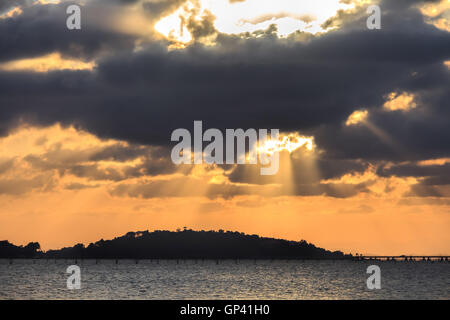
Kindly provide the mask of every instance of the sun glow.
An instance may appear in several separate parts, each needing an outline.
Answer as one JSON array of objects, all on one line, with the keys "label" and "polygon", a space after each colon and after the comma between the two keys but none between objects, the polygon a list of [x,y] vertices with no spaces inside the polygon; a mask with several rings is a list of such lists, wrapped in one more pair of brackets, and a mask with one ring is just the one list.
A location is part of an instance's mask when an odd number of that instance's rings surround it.
[{"label": "sun glow", "polygon": [[266,30],[272,25],[277,26],[277,33],[279,37],[285,37],[297,31],[307,32],[313,34],[329,31],[329,29],[323,29],[322,24],[335,15],[340,10],[353,10],[356,4],[347,4],[337,0],[307,1],[277,0],[252,0],[240,1],[218,0],[189,0],[173,12],[156,23],[155,29],[171,41],[185,43],[192,41],[193,37],[189,26],[193,20],[202,21],[205,17],[214,18],[213,27],[219,32],[227,34],[237,34],[250,33],[260,30]]},{"label": "sun glow", "polygon": [[183,16],[188,14],[189,7],[181,7],[170,15],[162,19],[156,23],[154,27],[156,31],[157,31],[168,39],[174,41],[181,43],[189,43],[192,39],[192,35],[184,24],[184,20]]},{"label": "sun glow", "polygon": [[261,143],[258,149],[258,153],[272,154],[275,152],[287,151],[291,153],[300,148],[304,148],[308,151],[313,151],[315,147],[314,141],[314,137],[302,136],[296,133],[281,134],[278,140],[268,139]]},{"label": "sun glow", "polygon": [[391,111],[408,111],[412,109],[416,108],[417,104],[414,101],[414,96],[415,95],[404,92],[400,94],[396,93],[397,92],[393,92],[387,96],[387,100],[384,105],[383,104],[384,109]]},{"label": "sun glow", "polygon": [[0,14],[0,19],[5,19],[14,17],[22,14],[23,12],[20,7],[15,7],[2,14]]},{"label": "sun glow", "polygon": [[24,71],[43,72],[47,72],[57,70],[92,70],[95,66],[95,62],[86,62],[79,60],[63,58],[58,51],[44,56],[33,58],[16,60],[0,64],[0,70],[9,71]]},{"label": "sun glow", "polygon": [[433,2],[422,4],[419,7],[419,11],[420,9],[421,13],[429,17],[435,17],[450,9],[450,0],[443,0],[439,2]]},{"label": "sun glow", "polygon": [[425,22],[429,23],[442,30],[450,31],[450,25],[449,21],[450,15],[450,0],[443,0],[422,4],[418,6],[418,7],[421,12],[425,17]]},{"label": "sun glow", "polygon": [[366,120],[368,116],[368,111],[366,110],[356,110],[358,111],[354,111],[348,118],[346,122],[346,126],[350,126],[359,124],[366,121]]}]

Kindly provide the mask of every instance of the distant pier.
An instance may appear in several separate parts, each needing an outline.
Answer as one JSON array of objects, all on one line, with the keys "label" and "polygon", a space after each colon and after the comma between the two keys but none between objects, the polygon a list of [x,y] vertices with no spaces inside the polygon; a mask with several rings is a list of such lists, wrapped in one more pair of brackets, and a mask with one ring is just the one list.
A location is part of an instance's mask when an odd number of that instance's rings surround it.
[{"label": "distant pier", "polygon": [[404,262],[411,261],[433,261],[446,262],[450,261],[450,256],[429,256],[425,255],[413,256],[399,255],[401,256],[372,256],[358,255],[354,257],[354,260],[361,261],[406,261]]}]

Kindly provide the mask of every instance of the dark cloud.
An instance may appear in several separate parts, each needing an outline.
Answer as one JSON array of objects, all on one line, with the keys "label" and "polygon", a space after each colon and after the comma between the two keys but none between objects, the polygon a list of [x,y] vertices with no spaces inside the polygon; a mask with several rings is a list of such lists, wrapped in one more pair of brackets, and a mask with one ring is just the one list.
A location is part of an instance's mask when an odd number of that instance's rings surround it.
[{"label": "dark cloud", "polygon": [[15,7],[19,7],[25,4],[31,3],[34,1],[32,0],[2,0],[0,3],[0,14],[6,12],[11,9]]},{"label": "dark cloud", "polygon": [[21,178],[13,179],[0,179],[0,194],[16,195],[20,195],[24,194],[33,190],[39,190],[43,192],[50,191],[55,186],[55,182],[52,176],[48,175],[39,175],[29,179],[19,179]]},{"label": "dark cloud", "polygon": [[178,8],[180,6],[188,0],[151,0],[143,3],[143,7],[148,13],[151,17],[158,17],[167,15]]},{"label": "dark cloud", "polygon": [[435,186],[425,185],[420,184],[416,184],[411,186],[411,190],[405,196],[422,197],[437,198],[441,198],[445,197],[446,198],[450,197],[450,190],[447,185],[447,187],[443,188]]},{"label": "dark cloud", "polygon": [[450,163],[446,163],[441,165],[429,165],[407,164],[402,164],[385,167],[380,167],[377,171],[378,175],[385,177],[394,176],[405,178],[406,177],[414,177],[420,181],[416,184],[412,185],[410,190],[407,195],[423,197],[446,197],[450,196]]},{"label": "dark cloud", "polygon": [[3,174],[8,171],[12,168],[14,167],[15,158],[10,159],[6,159],[0,158],[0,175]]},{"label": "dark cloud", "polygon": [[406,194],[410,196],[429,197],[446,197],[450,196],[450,163],[446,163],[439,165],[423,165],[415,163],[409,163],[407,164],[400,164],[384,166],[380,166],[377,170],[377,174],[382,177],[390,177],[392,176],[404,178],[411,177],[417,178],[419,182],[411,186],[411,190]]},{"label": "dark cloud", "polygon": [[104,148],[92,154],[89,158],[90,161],[96,161],[107,160],[118,161],[122,162],[135,159],[141,156],[147,155],[149,153],[149,149],[145,147],[132,145],[132,146],[117,144],[115,144]]},{"label": "dark cloud", "polygon": [[[121,181],[133,177],[152,176],[176,173],[187,174],[192,170],[192,166],[187,166],[180,168],[174,165],[170,157],[170,151],[168,148],[156,147],[146,147],[131,145],[124,145],[120,143],[105,147],[94,147],[82,149],[66,149],[60,144],[55,144],[42,154],[30,154],[24,157],[24,160],[34,168],[43,171],[56,171],[61,176],[69,174],[90,180],[100,180]],[[118,165],[122,165],[121,169],[99,165],[98,161],[114,161]],[[3,162],[5,163],[0,162],[0,174],[2,168],[8,169],[12,165],[11,160]],[[138,159],[142,160],[136,164],[125,163]]]},{"label": "dark cloud", "polygon": [[94,164],[95,165],[76,165],[72,167],[67,170],[69,174],[72,174],[78,177],[84,178],[88,178],[88,180],[102,180],[121,181],[127,178],[117,169],[111,168],[100,169],[99,166]]},{"label": "dark cloud", "polygon": [[[370,162],[417,160],[450,156],[450,111],[448,107],[450,78],[449,69],[442,63],[450,58],[450,34],[424,22],[424,18],[414,6],[419,1],[382,1],[382,30],[365,30],[365,16],[340,17],[341,29],[302,42],[276,38],[271,31],[258,38],[245,39],[219,34],[216,46],[211,47],[195,44],[183,50],[167,51],[167,43],[141,39],[141,49],[134,51],[135,37],[99,28],[86,28],[76,34],[65,30],[65,14],[62,6],[33,6],[16,18],[0,20],[0,61],[35,56],[55,51],[83,59],[97,58],[98,67],[91,71],[58,71],[46,73],[14,72],[0,72],[0,106],[0,133],[5,134],[21,121],[47,126],[56,122],[81,128],[105,138],[115,138],[136,144],[168,146],[171,132],[176,128],[192,129],[193,120],[203,120],[205,128],[278,128],[284,131],[297,131],[314,136],[318,148],[323,151],[317,161],[320,176],[314,177],[303,172],[304,164],[293,162],[297,194],[326,194],[334,196],[348,196],[364,190],[367,186],[333,186],[320,184],[320,179],[331,179],[353,172],[363,172]],[[387,93],[394,92],[411,92],[417,99],[417,108],[406,112],[389,112],[382,109]],[[167,154],[149,158],[142,167],[128,169],[130,175],[176,172]],[[108,159],[123,160],[141,155],[143,151],[137,146],[126,151],[114,146],[93,156],[91,160]],[[370,127],[363,124],[350,127],[345,126],[345,121],[352,112],[361,108],[368,108]],[[178,6],[182,1],[154,1],[145,3],[146,9],[159,15]],[[220,190],[210,192],[223,196],[246,193],[235,186],[222,186]],[[192,25],[199,37],[212,33],[211,19],[206,19],[207,24]],[[230,175],[231,181],[243,181],[247,167],[238,167]],[[71,170],[74,174],[99,176],[93,167],[82,167]],[[439,174],[427,176],[430,184],[446,183]],[[144,196],[159,189],[153,185],[144,191],[133,191]],[[251,182],[265,185],[277,176]],[[109,175],[113,180],[120,178],[111,171]],[[379,171],[380,174],[395,175],[395,172]]]},{"label": "dark cloud", "polygon": [[66,26],[67,15],[66,11],[68,3],[57,4],[35,5],[23,8],[23,13],[12,18],[6,19],[0,19],[0,62],[14,59],[34,57],[56,52],[83,60],[89,60],[102,53],[125,51],[133,51],[135,38],[109,30],[100,23],[109,18],[102,12],[102,8],[91,6],[82,7],[81,12],[82,29],[69,31]]},{"label": "dark cloud", "polygon": [[323,195],[331,197],[340,198],[346,198],[355,196],[360,193],[368,193],[371,191],[367,188],[374,182],[368,182],[364,183],[356,184],[338,183],[320,184],[306,185],[298,185],[295,190],[294,195],[301,196],[316,196]]},{"label": "dark cloud", "polygon": [[99,185],[92,185],[77,183],[70,183],[65,186],[65,189],[70,190],[79,190],[90,189],[99,187]]},{"label": "dark cloud", "polygon": [[186,177],[168,179],[164,180],[150,180],[133,183],[124,182],[110,188],[111,195],[116,196],[126,196],[135,198],[180,197],[200,197],[205,196],[211,199],[221,198],[228,199],[238,196],[245,195],[258,195],[267,197],[288,196],[319,196],[323,195],[338,198],[346,198],[354,196],[362,192],[370,192],[368,188],[373,182],[372,181],[357,184],[333,183],[299,184],[288,190],[285,185],[272,185],[238,184],[223,183],[221,184],[210,183],[206,180],[186,176]]},{"label": "dark cloud", "polygon": [[381,167],[377,170],[377,174],[384,177],[392,176],[403,177],[410,177],[425,178],[423,182],[425,184],[431,185],[435,185],[450,184],[450,163],[446,163],[442,165],[429,165],[407,164],[401,164],[387,167]]}]

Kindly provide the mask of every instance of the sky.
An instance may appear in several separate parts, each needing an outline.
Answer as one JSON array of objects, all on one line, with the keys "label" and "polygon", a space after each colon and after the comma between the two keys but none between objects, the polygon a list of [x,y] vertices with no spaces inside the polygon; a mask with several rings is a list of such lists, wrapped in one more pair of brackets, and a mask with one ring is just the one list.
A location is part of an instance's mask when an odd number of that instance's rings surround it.
[{"label": "sky", "polygon": [[[324,0],[320,1],[244,0],[8,0],[0,2],[0,238],[19,245],[38,240],[44,250],[114,238],[129,231],[190,229],[199,230],[228,230],[298,241],[304,239],[326,249],[354,253],[389,255],[406,254],[450,254],[450,0]],[[193,130],[194,120],[201,120],[205,128],[279,129],[283,140],[279,148],[279,172],[274,176],[261,176],[259,165],[175,165],[171,159],[171,133],[178,128]],[[73,3],[81,7],[81,30],[68,30],[66,8]],[[381,29],[369,30],[366,24],[370,4],[381,7]]]}]

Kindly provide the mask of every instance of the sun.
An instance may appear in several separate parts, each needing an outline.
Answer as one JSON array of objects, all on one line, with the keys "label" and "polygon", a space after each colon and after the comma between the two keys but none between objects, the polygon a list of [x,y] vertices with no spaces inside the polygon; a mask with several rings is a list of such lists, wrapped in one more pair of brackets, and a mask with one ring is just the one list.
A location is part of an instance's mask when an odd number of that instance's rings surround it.
[{"label": "sun", "polygon": [[276,26],[276,32],[279,37],[285,37],[297,31],[315,34],[329,31],[333,28],[324,29],[323,24],[329,19],[336,15],[339,10],[351,10],[355,8],[355,3],[346,3],[340,0],[303,1],[283,0],[251,0],[241,1],[219,0],[189,0],[173,12],[156,23],[155,30],[171,41],[186,44],[192,41],[193,37],[187,27],[190,21],[195,20],[199,21],[206,13],[210,13],[215,18],[214,27],[219,33],[239,35],[267,29],[272,25]]},{"label": "sun", "polygon": [[192,37],[184,22],[184,18],[187,14],[188,7],[181,7],[170,15],[162,19],[155,24],[154,29],[168,39],[175,42],[182,43],[189,43],[192,39]]}]

